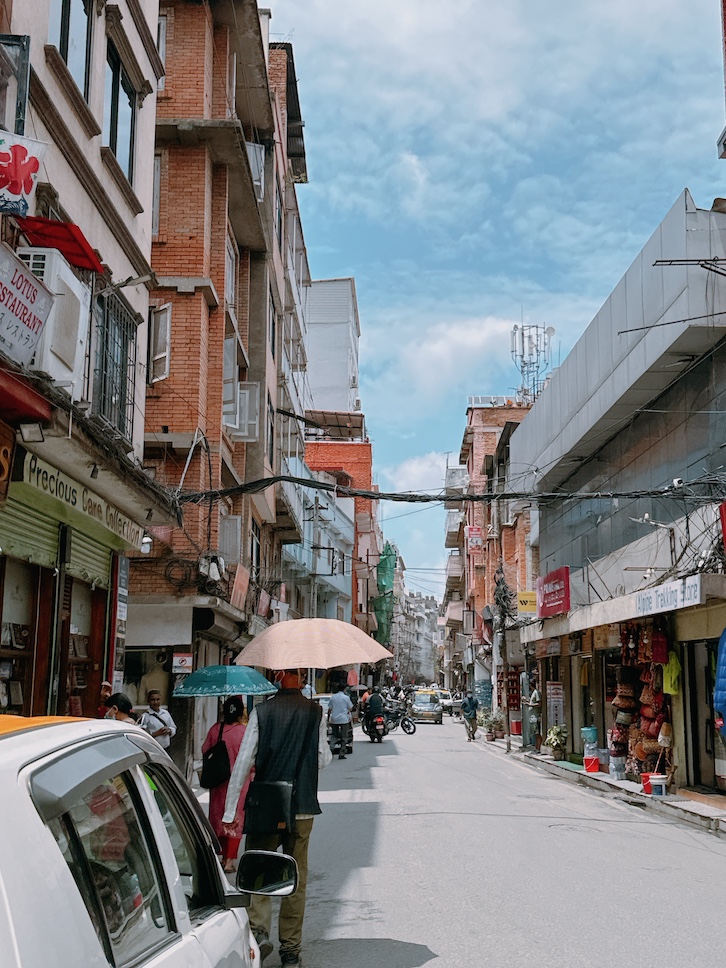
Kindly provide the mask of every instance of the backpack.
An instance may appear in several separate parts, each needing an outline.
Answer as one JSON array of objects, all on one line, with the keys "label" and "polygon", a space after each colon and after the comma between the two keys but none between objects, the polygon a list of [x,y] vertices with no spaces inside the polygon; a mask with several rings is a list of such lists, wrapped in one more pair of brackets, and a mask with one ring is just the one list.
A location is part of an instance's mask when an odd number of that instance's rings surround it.
[{"label": "backpack", "polygon": [[223,784],[229,780],[231,775],[231,768],[228,750],[222,738],[223,734],[224,723],[220,723],[220,726],[217,743],[203,754],[200,781],[200,786],[206,789],[212,789]]}]

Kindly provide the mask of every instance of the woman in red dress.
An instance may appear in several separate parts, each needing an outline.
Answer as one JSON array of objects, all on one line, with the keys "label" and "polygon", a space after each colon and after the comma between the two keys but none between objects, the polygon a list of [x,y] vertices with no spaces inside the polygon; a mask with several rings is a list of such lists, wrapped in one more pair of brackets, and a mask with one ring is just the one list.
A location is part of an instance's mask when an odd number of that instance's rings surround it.
[{"label": "woman in red dress", "polygon": [[[210,790],[209,809],[209,819],[212,827],[220,842],[223,852],[223,864],[225,872],[233,873],[242,835],[244,816],[244,803],[250,780],[249,777],[241,791],[232,835],[226,835],[222,823],[228,786],[226,782]],[[227,748],[231,769],[233,769],[245,732],[247,718],[243,697],[234,696],[226,699],[223,705],[223,718],[222,739]],[[219,724],[215,724],[210,729],[202,748],[203,753],[218,743],[220,731]]]}]

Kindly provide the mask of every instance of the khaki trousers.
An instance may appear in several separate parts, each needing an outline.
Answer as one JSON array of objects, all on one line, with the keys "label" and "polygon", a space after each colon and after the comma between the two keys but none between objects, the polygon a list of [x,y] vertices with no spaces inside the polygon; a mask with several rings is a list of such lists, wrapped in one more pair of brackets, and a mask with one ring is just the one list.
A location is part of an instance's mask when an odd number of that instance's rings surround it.
[{"label": "khaki trousers", "polygon": [[[313,818],[296,820],[294,833],[285,832],[266,835],[248,835],[246,841],[246,849],[275,850],[282,845],[283,852],[294,857],[298,866],[299,878],[297,892],[282,899],[279,918],[279,932],[280,954],[290,954],[299,955],[301,947],[308,873],[308,847],[313,825]],[[248,913],[251,929],[256,936],[260,931],[270,936],[272,913],[270,896],[252,895]]]}]

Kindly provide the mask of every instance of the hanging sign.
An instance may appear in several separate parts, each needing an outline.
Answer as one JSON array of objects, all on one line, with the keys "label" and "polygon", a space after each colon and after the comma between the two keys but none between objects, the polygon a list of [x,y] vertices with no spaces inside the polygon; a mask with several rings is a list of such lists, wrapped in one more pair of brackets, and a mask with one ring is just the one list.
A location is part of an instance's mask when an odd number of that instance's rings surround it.
[{"label": "hanging sign", "polygon": [[33,200],[46,144],[4,131],[0,131],[0,212],[25,217]]},{"label": "hanging sign", "polygon": [[469,526],[465,528],[465,537],[467,538],[469,549],[481,549],[483,546],[483,536],[481,527],[477,526]]},{"label": "hanging sign", "polygon": [[16,362],[25,365],[30,364],[44,325],[53,306],[55,297],[4,242],[0,247],[0,349]]},{"label": "hanging sign", "polygon": [[536,591],[537,597],[537,617],[541,619],[568,612],[570,608],[570,572],[569,567],[565,566],[548,573],[545,577],[537,579]]},{"label": "hanging sign", "polygon": [[517,612],[524,614],[535,614],[537,610],[537,597],[535,591],[521,590],[517,592]]}]

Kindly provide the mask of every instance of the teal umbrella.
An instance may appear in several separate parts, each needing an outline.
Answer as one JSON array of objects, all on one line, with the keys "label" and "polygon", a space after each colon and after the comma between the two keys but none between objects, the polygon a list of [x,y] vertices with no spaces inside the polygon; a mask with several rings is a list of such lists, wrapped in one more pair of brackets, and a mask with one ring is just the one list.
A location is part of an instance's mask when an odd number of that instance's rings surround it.
[{"label": "teal umbrella", "polygon": [[187,697],[273,694],[278,688],[254,668],[235,665],[216,665],[201,668],[187,676],[181,685],[175,688],[173,693],[174,697]]}]

